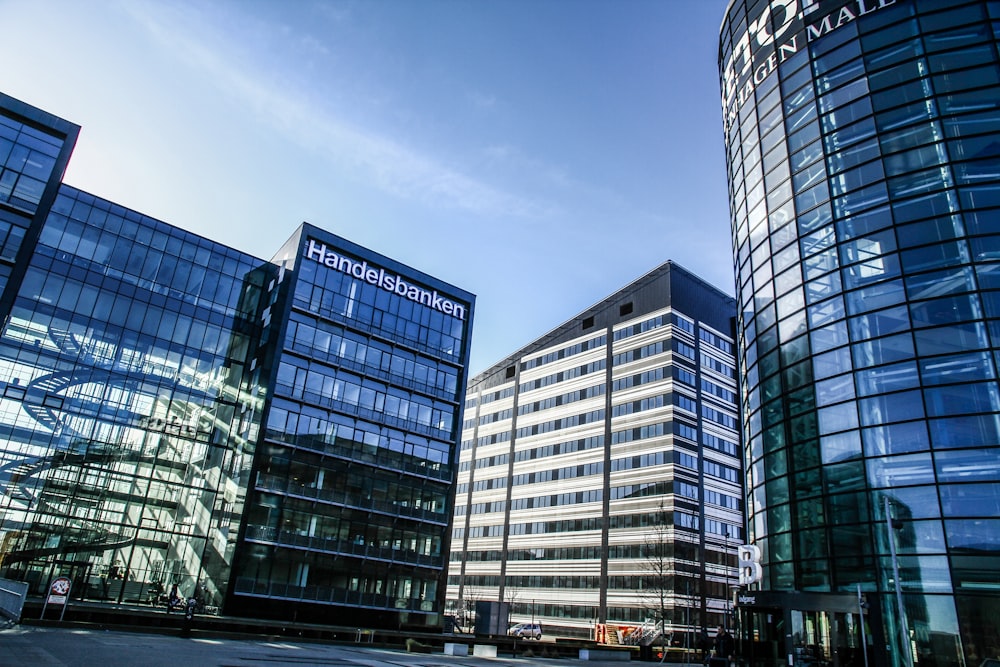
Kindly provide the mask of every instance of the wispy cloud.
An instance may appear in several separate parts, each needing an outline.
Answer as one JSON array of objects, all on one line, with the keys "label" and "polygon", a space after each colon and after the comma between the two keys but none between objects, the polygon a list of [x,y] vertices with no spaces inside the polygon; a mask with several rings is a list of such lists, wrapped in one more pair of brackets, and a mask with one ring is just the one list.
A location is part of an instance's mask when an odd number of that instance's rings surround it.
[{"label": "wispy cloud", "polygon": [[[295,89],[288,83],[271,80],[259,69],[244,59],[221,30],[214,30],[200,6],[172,5],[128,2],[122,6],[164,49],[190,68],[199,71],[219,89],[236,98],[246,107],[253,109],[264,122],[297,144],[361,175],[377,187],[395,196],[442,208],[463,210],[482,215],[542,218],[551,213],[551,207],[543,201],[505,191],[409,147],[378,131],[361,127],[337,117],[318,103],[313,103],[305,92]],[[320,52],[324,45],[299,37],[295,42],[306,44],[315,52]],[[484,96],[479,104],[491,103]]]},{"label": "wispy cloud", "polygon": [[472,91],[467,94],[467,99],[473,106],[484,109],[490,109],[495,107],[497,103],[497,99],[495,95],[485,93],[478,91]]}]

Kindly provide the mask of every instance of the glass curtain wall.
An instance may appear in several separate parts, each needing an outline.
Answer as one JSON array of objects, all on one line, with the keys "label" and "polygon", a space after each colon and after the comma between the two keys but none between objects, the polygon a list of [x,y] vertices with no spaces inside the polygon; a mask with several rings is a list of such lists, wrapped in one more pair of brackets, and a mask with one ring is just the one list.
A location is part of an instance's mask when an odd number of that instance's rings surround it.
[{"label": "glass curtain wall", "polygon": [[40,239],[0,339],[0,508],[3,518],[2,567],[7,576],[31,582],[31,594],[41,594],[52,576],[71,577],[73,599],[157,604],[174,584],[183,596],[198,595],[209,609],[222,606],[253,452],[250,438],[258,408],[246,382],[247,352],[254,349],[255,313],[263,277],[255,271],[260,261],[71,188],[63,187],[41,232]]},{"label": "glass curtain wall", "polygon": [[1000,139],[1000,3],[914,0],[843,2],[733,2],[722,26],[720,55],[738,294],[750,540],[764,550],[764,590],[863,592],[881,597],[882,619],[894,665],[976,665],[1000,652],[1000,567],[1000,390],[996,381],[1000,335]]}]

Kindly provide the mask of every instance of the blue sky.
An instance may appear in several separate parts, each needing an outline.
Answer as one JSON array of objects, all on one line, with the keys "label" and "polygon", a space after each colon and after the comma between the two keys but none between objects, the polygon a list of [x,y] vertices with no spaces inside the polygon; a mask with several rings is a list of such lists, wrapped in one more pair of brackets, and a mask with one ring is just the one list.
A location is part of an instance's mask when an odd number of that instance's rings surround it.
[{"label": "blue sky", "polygon": [[83,127],[65,182],[257,256],[269,258],[302,221],[309,221],[478,295],[470,371],[477,373],[670,258],[731,295],[733,277],[716,59],[718,30],[728,0],[198,0],[0,0],[2,91]]}]

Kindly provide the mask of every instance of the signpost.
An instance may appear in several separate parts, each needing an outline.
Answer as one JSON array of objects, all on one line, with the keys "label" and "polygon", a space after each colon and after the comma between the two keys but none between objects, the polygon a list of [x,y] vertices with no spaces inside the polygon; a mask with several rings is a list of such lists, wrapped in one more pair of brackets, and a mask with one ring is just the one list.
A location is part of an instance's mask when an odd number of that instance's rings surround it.
[{"label": "signpost", "polygon": [[58,577],[51,581],[48,594],[44,602],[40,618],[44,619],[45,614],[48,604],[62,605],[59,621],[63,620],[72,584],[68,577]]}]

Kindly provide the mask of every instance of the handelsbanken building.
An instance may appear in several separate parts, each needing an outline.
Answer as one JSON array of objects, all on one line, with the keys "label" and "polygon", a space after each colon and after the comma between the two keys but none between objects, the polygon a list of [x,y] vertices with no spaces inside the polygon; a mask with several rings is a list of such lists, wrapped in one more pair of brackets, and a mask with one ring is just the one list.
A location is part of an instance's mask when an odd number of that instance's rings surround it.
[{"label": "handelsbanken building", "polygon": [[441,627],[459,436],[475,298],[472,294],[309,224],[302,224],[270,259],[257,258],[61,183],[80,127],[0,93],[0,576],[30,583],[29,595],[42,596],[55,576],[71,580],[70,603],[155,604],[176,584],[181,595],[197,595],[209,611],[264,618],[397,628]]}]

